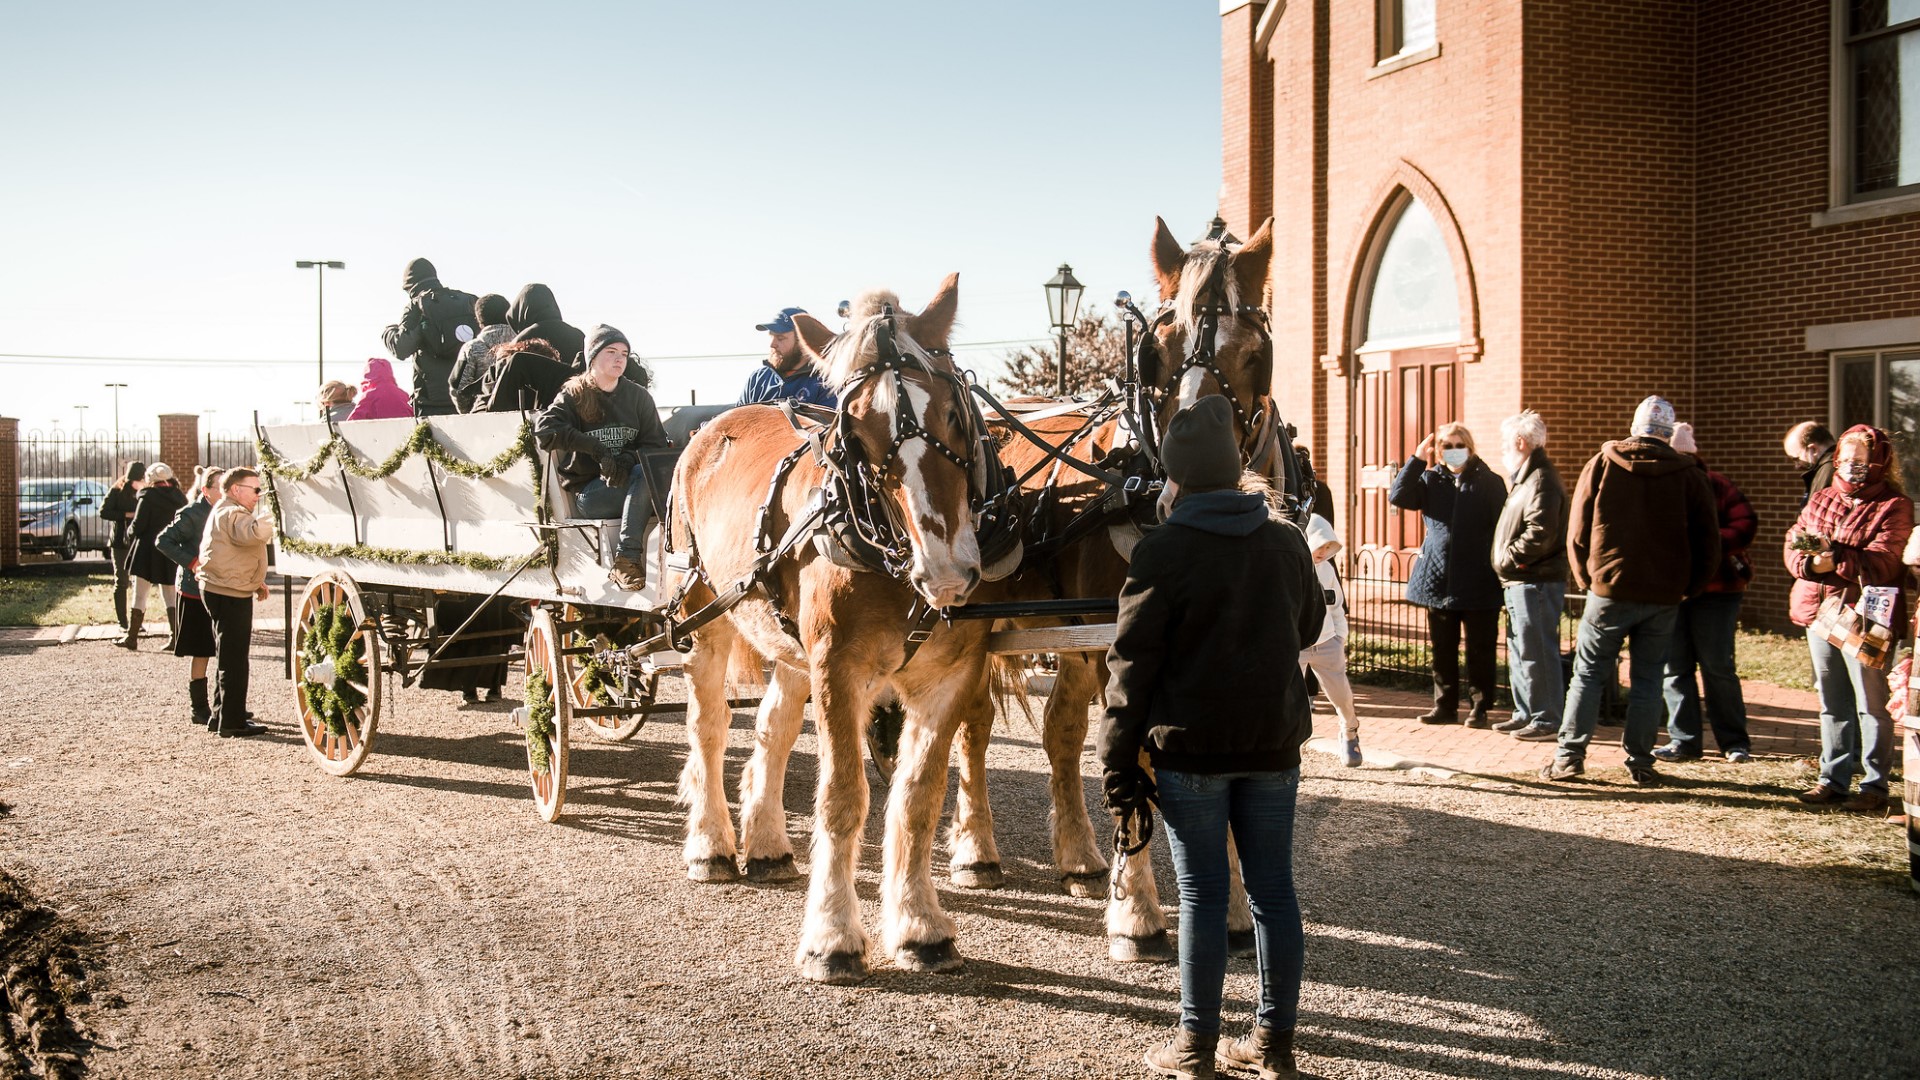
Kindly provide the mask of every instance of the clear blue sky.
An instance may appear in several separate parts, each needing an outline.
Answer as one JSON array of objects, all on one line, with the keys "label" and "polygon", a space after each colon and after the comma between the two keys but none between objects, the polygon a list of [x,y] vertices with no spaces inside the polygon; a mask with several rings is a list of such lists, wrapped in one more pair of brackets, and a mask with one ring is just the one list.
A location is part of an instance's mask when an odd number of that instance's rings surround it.
[{"label": "clear blue sky", "polygon": [[[1048,333],[1041,283],[1067,260],[1098,305],[1121,288],[1148,295],[1152,217],[1160,213],[1183,239],[1199,235],[1215,209],[1220,173],[1219,18],[1211,0],[1046,3],[975,0],[969,3],[281,4],[41,4],[10,7],[0,95],[0,355],[232,359],[230,364],[105,363],[0,357],[0,410],[29,428],[72,427],[80,404],[92,429],[110,423],[110,382],[124,382],[122,424],[149,428],[157,412],[213,410],[212,427],[241,431],[253,413],[290,420],[315,389],[315,275],[292,267],[300,257],[345,260],[326,280],[326,373],[353,381],[404,304],[400,272],[414,255],[433,259],[447,284],[479,294],[547,282],[576,327],[612,322],[654,363],[662,403],[733,396],[756,360],[676,361],[665,357],[762,352],[754,324],[788,303],[829,314],[837,299],[883,284],[917,307],[945,272],[961,272],[960,342],[1041,338]],[[962,352],[984,374],[1005,347]]]}]

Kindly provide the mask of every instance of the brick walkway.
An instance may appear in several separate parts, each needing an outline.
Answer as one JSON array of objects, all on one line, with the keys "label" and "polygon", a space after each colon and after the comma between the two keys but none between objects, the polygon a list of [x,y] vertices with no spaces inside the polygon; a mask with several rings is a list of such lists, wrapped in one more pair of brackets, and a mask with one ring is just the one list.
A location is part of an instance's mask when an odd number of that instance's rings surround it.
[{"label": "brick walkway", "polygon": [[[1453,725],[1424,726],[1414,719],[1432,704],[1427,693],[1354,685],[1361,726],[1361,743],[1368,767],[1429,768],[1476,774],[1511,774],[1535,770],[1553,754],[1553,743],[1522,743],[1502,733]],[[1820,748],[1817,696],[1813,693],[1749,681],[1744,686],[1754,753],[1760,756],[1818,756]],[[1589,768],[1622,767],[1621,727],[1599,726],[1587,756]],[[1308,748],[1332,755],[1337,753],[1338,722],[1322,696],[1315,703],[1314,739]],[[1708,756],[1717,754],[1708,733]],[[1495,723],[1506,720],[1508,713],[1495,713]],[[1656,745],[1665,742],[1664,720]]]}]

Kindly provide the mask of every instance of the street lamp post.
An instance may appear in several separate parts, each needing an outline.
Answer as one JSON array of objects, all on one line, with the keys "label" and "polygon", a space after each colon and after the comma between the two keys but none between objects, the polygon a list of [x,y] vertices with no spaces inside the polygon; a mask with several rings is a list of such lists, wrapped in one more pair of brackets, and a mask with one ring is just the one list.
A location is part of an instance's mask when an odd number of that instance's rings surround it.
[{"label": "street lamp post", "polygon": [[84,414],[88,406],[84,405],[76,405],[75,408],[77,415],[77,424],[76,431],[83,436],[85,431],[84,424]]},{"label": "street lamp post", "polygon": [[317,270],[317,319],[318,343],[317,386],[325,384],[324,369],[324,273],[326,269],[345,270],[345,262],[334,260],[296,260],[296,268],[304,269],[312,268]]},{"label": "street lamp post", "polygon": [[1045,284],[1050,320],[1058,335],[1058,351],[1057,394],[1065,397],[1067,390],[1068,334],[1075,323],[1084,286],[1074,278],[1069,264],[1062,263],[1055,276]]},{"label": "street lamp post", "polygon": [[128,386],[124,383],[109,383],[104,385],[113,391],[114,431],[114,440],[116,469],[122,465],[121,456],[121,433],[119,407],[119,392]]}]

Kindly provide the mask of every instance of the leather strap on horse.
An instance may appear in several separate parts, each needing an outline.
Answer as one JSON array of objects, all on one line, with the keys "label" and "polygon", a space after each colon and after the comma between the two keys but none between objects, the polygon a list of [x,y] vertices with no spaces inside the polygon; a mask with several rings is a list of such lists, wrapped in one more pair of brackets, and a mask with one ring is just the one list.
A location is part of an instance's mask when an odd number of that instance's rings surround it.
[{"label": "leather strap on horse", "polygon": [[1126,900],[1128,893],[1125,884],[1125,870],[1128,860],[1146,849],[1150,844],[1153,831],[1153,815],[1151,805],[1144,802],[1115,811],[1115,828],[1113,841],[1114,857],[1110,880],[1110,895],[1114,901]]}]

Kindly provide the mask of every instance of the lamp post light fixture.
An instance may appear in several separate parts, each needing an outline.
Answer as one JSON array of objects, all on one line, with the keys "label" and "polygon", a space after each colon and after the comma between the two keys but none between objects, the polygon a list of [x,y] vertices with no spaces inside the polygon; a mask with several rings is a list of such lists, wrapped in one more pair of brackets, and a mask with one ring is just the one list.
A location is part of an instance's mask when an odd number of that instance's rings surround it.
[{"label": "lamp post light fixture", "polygon": [[317,270],[317,315],[318,345],[317,386],[325,383],[324,370],[324,274],[326,269],[345,270],[344,261],[330,260],[296,260],[296,268],[305,269],[311,268]]},{"label": "lamp post light fixture", "polygon": [[113,391],[114,440],[116,467],[120,467],[124,464],[121,460],[121,433],[119,407],[119,392],[128,386],[124,383],[109,383],[103,385]]},{"label": "lamp post light fixture", "polygon": [[84,414],[88,406],[84,405],[76,405],[75,408],[77,415],[76,430],[80,435],[84,435],[85,430],[84,425]]},{"label": "lamp post light fixture", "polygon": [[1058,349],[1057,394],[1064,397],[1067,392],[1066,376],[1068,357],[1068,334],[1075,324],[1084,287],[1073,275],[1069,265],[1062,262],[1055,276],[1045,284],[1050,321],[1058,336]]}]

